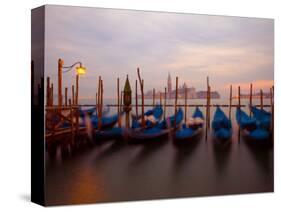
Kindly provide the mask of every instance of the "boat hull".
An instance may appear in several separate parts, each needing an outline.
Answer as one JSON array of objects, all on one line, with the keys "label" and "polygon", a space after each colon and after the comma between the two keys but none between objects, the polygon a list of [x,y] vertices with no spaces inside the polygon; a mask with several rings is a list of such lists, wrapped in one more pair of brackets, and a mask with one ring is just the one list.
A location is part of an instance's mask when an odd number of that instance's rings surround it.
[{"label": "boat hull", "polygon": [[203,132],[203,128],[199,128],[193,132],[192,135],[186,136],[180,136],[177,134],[178,132],[175,133],[174,138],[174,144],[183,145],[191,145],[198,142],[199,140],[202,136]]},{"label": "boat hull", "polygon": [[93,136],[93,137],[95,141],[99,141],[116,140],[122,140],[124,137],[125,132],[123,128],[120,128],[116,127],[114,128],[113,128],[105,130],[98,130],[94,131]]},{"label": "boat hull", "polygon": [[149,129],[145,129],[145,130],[129,130],[127,136],[130,143],[149,143],[153,141],[160,141],[165,140],[165,139],[172,131],[172,129],[160,129],[154,132],[153,131]]},{"label": "boat hull", "polygon": [[[246,129],[242,129],[241,131],[241,135],[242,135],[244,141],[249,145],[255,147],[269,147],[273,145],[272,138],[272,134],[267,131],[263,130],[261,131],[265,131],[260,133],[260,135],[255,135],[251,134],[251,132]],[[261,129],[256,129],[259,130]]]}]

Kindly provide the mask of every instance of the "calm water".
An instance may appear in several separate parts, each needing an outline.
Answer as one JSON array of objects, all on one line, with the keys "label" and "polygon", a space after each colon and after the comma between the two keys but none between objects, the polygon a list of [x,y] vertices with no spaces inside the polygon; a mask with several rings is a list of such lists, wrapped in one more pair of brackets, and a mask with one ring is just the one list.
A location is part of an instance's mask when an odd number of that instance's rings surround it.
[{"label": "calm water", "polygon": [[[204,136],[198,140],[197,144],[192,146],[178,147],[173,144],[172,140],[168,138],[162,141],[143,145],[132,145],[122,142],[109,141],[99,145],[85,146],[65,157],[51,160],[48,158],[46,166],[46,199],[48,204],[69,204],[135,200],[182,197],[247,193],[273,191],[273,148],[259,149],[253,148],[247,145],[243,138],[238,142],[237,128],[236,121],[232,120],[234,131],[230,145],[215,148],[210,133],[206,142]],[[205,103],[205,101],[197,100],[190,100],[189,103]],[[212,103],[228,103],[222,100],[217,100]],[[190,116],[193,112],[194,108],[189,108],[188,112]],[[235,117],[235,111],[233,107],[232,117]],[[228,113],[228,107],[223,110]],[[172,108],[167,112],[172,113]],[[269,100],[265,100],[266,105]]]}]

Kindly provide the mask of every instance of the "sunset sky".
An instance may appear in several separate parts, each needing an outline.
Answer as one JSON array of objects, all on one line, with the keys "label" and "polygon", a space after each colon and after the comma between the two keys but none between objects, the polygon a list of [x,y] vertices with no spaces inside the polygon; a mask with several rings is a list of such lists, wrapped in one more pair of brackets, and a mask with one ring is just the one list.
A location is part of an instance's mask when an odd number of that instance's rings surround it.
[{"label": "sunset sky", "polygon": [[[56,89],[57,75],[57,60],[61,57],[65,62],[66,66],[80,60],[87,69],[87,74],[80,79],[80,96],[94,96],[96,91],[98,76],[101,75],[104,81],[104,87],[105,97],[111,97],[116,95],[116,80],[119,76],[123,87],[127,73],[133,89],[136,78],[136,68],[140,66],[141,74],[145,81],[145,91],[153,88],[164,90],[169,71],[173,80],[173,88],[175,84],[175,77],[179,75],[179,84],[186,82],[188,86],[192,86],[199,90],[206,90],[206,76],[210,77],[212,89],[219,91],[221,95],[225,96],[229,93],[228,89],[230,84],[236,86],[241,85],[244,92],[252,81],[255,90],[261,88],[268,90],[273,85],[274,65],[274,24],[273,19],[248,18],[184,14],[160,12],[149,12],[126,10],[103,9],[78,7],[47,6],[45,24],[46,28],[45,43],[46,75],[51,77]],[[63,74],[64,87],[75,83],[75,72]]]}]

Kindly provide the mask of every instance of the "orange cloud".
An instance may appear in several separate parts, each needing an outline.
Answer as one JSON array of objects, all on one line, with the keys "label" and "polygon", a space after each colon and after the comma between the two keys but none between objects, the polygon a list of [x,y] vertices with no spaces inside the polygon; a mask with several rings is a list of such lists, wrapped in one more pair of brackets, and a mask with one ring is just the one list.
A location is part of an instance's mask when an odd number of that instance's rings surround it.
[{"label": "orange cloud", "polygon": [[235,90],[239,89],[238,88],[239,85],[241,89],[241,92],[245,91],[245,92],[250,90],[250,86],[251,82],[253,86],[253,91],[259,91],[261,89],[265,91],[266,92],[268,92],[270,88],[274,85],[274,81],[272,80],[256,80],[258,81],[247,82],[239,83],[225,84],[224,87],[225,89],[229,89],[229,88],[231,84],[234,90]]}]

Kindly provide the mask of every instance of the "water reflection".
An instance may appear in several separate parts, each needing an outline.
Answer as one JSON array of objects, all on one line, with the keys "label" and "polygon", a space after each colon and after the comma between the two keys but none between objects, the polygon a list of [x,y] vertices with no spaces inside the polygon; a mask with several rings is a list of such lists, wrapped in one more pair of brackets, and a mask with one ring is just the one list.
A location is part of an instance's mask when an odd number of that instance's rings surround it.
[{"label": "water reflection", "polygon": [[212,145],[213,147],[213,151],[216,168],[219,176],[223,176],[225,168],[227,167],[231,152],[232,146],[232,140],[225,142],[221,144],[216,144]]},{"label": "water reflection", "polygon": [[[210,131],[206,142],[204,135],[189,145],[179,145],[173,141],[172,137],[139,145],[134,145],[124,141],[108,141],[100,143],[85,141],[78,142],[64,149],[63,157],[60,157],[61,148],[57,149],[56,157],[52,159],[47,156],[46,171],[46,193],[47,202],[54,204],[63,204],[118,201],[163,198],[232,194],[258,192],[268,192],[273,191],[273,146],[257,148],[247,143],[242,136],[238,143],[237,124],[233,120],[233,136],[231,142],[220,145],[214,145]],[[236,114],[233,110],[232,118]],[[190,115],[194,111],[189,110]]]},{"label": "water reflection", "polygon": [[263,146],[250,144],[249,142],[245,141],[244,144],[246,147],[249,153],[255,161],[257,165],[261,170],[261,173],[270,173],[271,170],[273,170],[273,145],[270,140],[269,142],[268,140],[268,144],[264,145]]},{"label": "water reflection", "polygon": [[174,162],[173,166],[174,170],[173,171],[174,175],[176,175],[180,173],[181,169],[182,169],[186,168],[184,167],[185,165],[195,152],[196,151],[195,149],[199,144],[200,146],[200,139],[203,137],[201,136],[193,140],[194,141],[184,143],[180,143],[176,141],[173,141],[173,145],[175,150],[174,153]]},{"label": "water reflection", "polygon": [[[114,141],[107,141],[108,144],[106,148],[99,152],[99,154],[95,157],[94,162],[97,163],[105,159],[109,159],[115,154],[116,154],[124,148],[125,144],[125,143],[120,141],[116,141],[112,140]],[[98,147],[104,144],[99,144],[95,147],[100,148]]]},{"label": "water reflection", "polygon": [[137,145],[138,147],[138,151],[135,156],[133,160],[129,163],[132,168],[136,168],[147,160],[149,160],[149,158],[156,154],[156,152],[160,151],[163,147],[169,140],[166,138],[162,139],[157,139],[152,142],[150,142],[139,144],[131,144],[133,145]]}]

